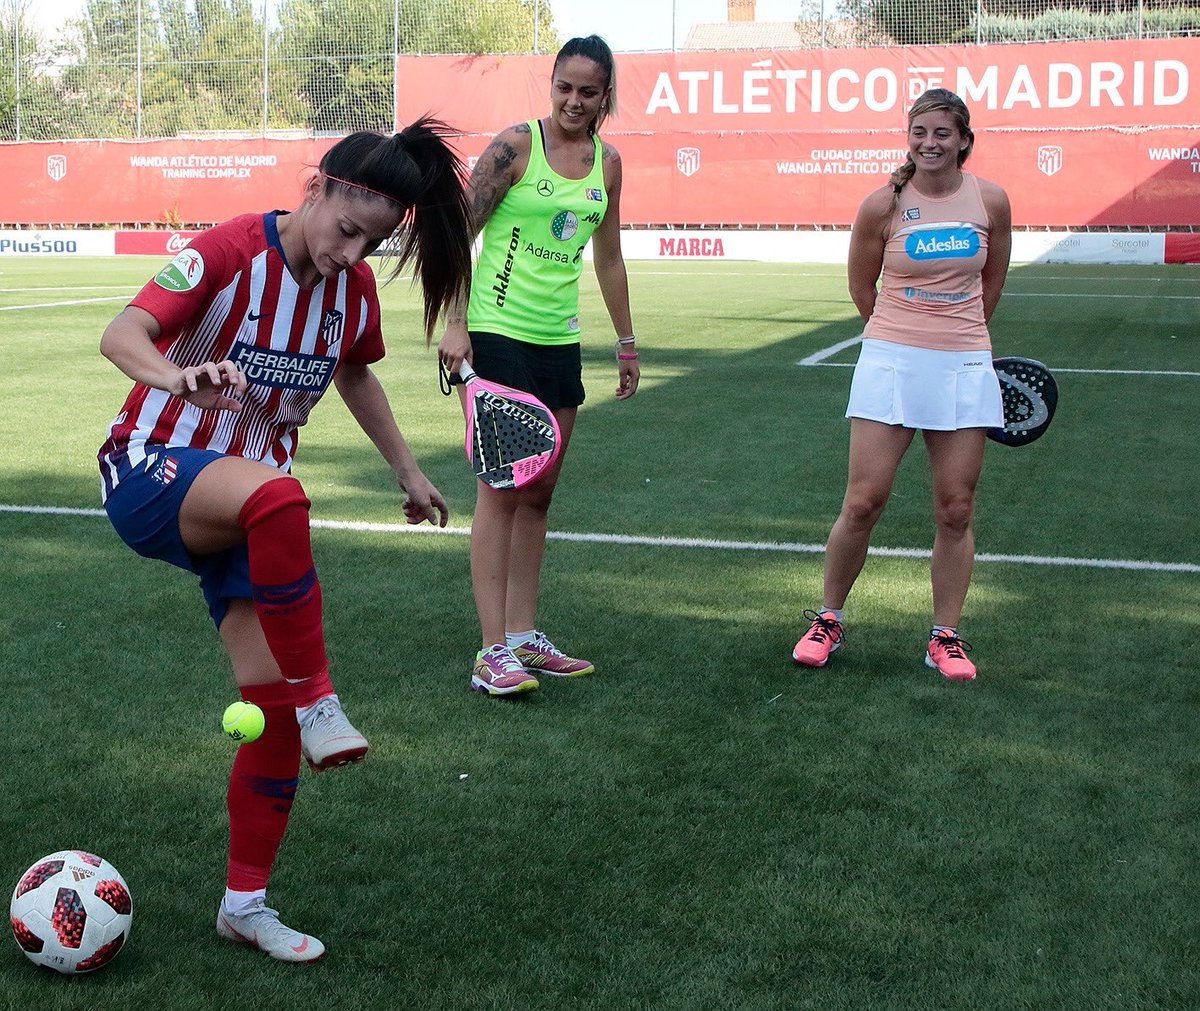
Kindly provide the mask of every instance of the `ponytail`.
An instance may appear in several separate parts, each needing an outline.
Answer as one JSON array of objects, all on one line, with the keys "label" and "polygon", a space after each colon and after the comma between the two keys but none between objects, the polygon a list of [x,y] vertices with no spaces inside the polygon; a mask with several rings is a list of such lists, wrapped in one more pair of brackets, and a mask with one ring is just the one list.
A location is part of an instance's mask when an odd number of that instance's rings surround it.
[{"label": "ponytail", "polygon": [[348,193],[367,191],[391,200],[405,209],[401,224],[384,253],[391,266],[386,281],[394,280],[411,261],[423,292],[426,344],[430,343],[440,313],[465,296],[470,286],[473,236],[470,227],[470,212],[465,190],[465,167],[446,139],[454,133],[444,122],[424,116],[390,137],[364,131],[349,135],[329,150],[320,163],[327,191],[339,187]]},{"label": "ponytail", "polygon": [[900,193],[916,172],[916,165],[910,153],[904,164],[898,167],[890,176],[890,181],[893,191],[893,200],[892,205],[893,209],[898,205]]}]

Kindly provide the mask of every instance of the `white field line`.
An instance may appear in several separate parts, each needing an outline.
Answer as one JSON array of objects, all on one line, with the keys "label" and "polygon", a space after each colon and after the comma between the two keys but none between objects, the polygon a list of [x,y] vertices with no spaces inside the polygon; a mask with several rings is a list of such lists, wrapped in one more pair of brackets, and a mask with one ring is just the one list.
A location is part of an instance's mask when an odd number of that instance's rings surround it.
[{"label": "white field line", "polygon": [[[797,364],[803,366],[813,366],[821,364],[828,358],[840,352],[861,342],[861,336],[856,336],[822,349],[800,360]],[[844,363],[852,367],[854,363]],[[830,363],[835,365],[838,363]]]},{"label": "white field line", "polygon": [[[1067,373],[1094,375],[1168,376],[1187,377],[1200,377],[1200,372],[1192,371],[1100,369],[1091,369],[1052,367],[1051,371],[1056,374]],[[821,349],[797,362],[799,366],[814,367],[854,368],[854,362],[829,362],[825,360],[860,342],[862,338],[856,336]]]},{"label": "white field line", "polygon": [[[640,274],[647,274],[680,277],[721,274],[740,277],[773,276],[827,278],[832,275],[844,275],[846,265],[839,263],[824,264],[830,269],[824,271],[775,269],[758,271],[748,270],[710,270],[688,269],[710,261],[680,261],[674,269],[664,269],[658,262],[650,260],[626,260],[627,268]],[[1083,284],[1092,283],[1110,284],[1115,282],[1148,283],[1174,279],[1160,276],[1111,276],[1105,272],[1093,276],[1073,275],[1040,275],[1030,281],[1059,281]],[[1008,283],[1024,281],[1024,278],[1016,276],[1018,269],[1027,264],[1014,264],[1009,273]],[[746,260],[711,261],[721,265],[757,262]],[[1113,297],[1159,297],[1150,295],[1127,295]],[[1200,296],[1168,296],[1175,298],[1200,298]],[[1096,297],[1106,297],[1107,293],[1101,291]],[[775,263],[773,267],[780,268],[783,264]],[[1012,293],[1006,288],[1005,297]],[[765,265],[770,261],[757,261]],[[1046,297],[1054,297],[1048,293]]]},{"label": "white field line", "polygon": [[1003,297],[1007,299],[1012,298],[1074,298],[1097,299],[1153,299],[1157,301],[1168,301],[1172,300],[1187,301],[1200,301],[1200,295],[1127,294],[1107,292],[1081,293],[1035,292],[1020,292],[1006,291]]},{"label": "white field line", "polygon": [[[718,551],[746,551],[803,554],[823,554],[825,545],[806,543],[737,541],[699,538],[658,537],[579,532],[549,531],[546,537],[551,540],[660,548],[676,548]],[[976,562],[1024,565],[1041,565],[1071,568],[1110,569],[1155,572],[1200,574],[1200,564],[1180,562],[980,553],[976,555]],[[314,528],[341,531],[466,537],[470,535],[470,527],[434,528],[424,524],[418,527],[399,524],[314,519],[310,522]],[[40,506],[24,506],[0,504],[0,513],[94,517],[105,517],[104,510]],[[868,554],[879,557],[928,559],[932,553],[927,549],[880,547],[871,547]]]},{"label": "white field line", "polygon": [[[648,261],[627,261],[627,270],[640,276],[673,277],[682,280],[699,276],[763,278],[807,278],[830,279],[830,272],[790,271],[777,270],[773,271],[639,269],[639,263]],[[1013,298],[1052,298],[1093,299],[1153,299],[1157,301],[1178,301],[1191,302],[1200,301],[1200,295],[1170,294],[1117,293],[1109,291],[1083,292],[1055,292],[1015,291],[1007,287],[1003,296],[1005,300]],[[1035,280],[1106,284],[1123,283],[1147,284],[1167,280],[1161,277],[1086,277],[1041,275]],[[830,263],[840,272],[845,269]],[[807,301],[802,296],[797,301]],[[1008,280],[1013,280],[1011,272]]]},{"label": "white field line", "polygon": [[[829,279],[830,272],[792,271],[771,271],[639,269],[641,261],[627,261],[627,269],[642,276],[674,277],[683,280],[697,276],[814,278]],[[1004,294],[1005,300],[1012,297],[1033,298],[1087,298],[1142,299],[1194,301],[1200,300],[1200,295],[1172,295],[1115,293],[1109,291],[1064,293],[1054,292],[1024,292],[1007,289]],[[1105,284],[1120,283],[1153,283],[1164,278],[1124,277],[1085,278],[1069,276],[1047,276],[1038,277],[1038,280],[1061,281],[1086,283],[1097,282]],[[119,288],[117,285],[93,286],[70,285],[66,286],[17,287],[6,289],[10,292],[70,292]],[[400,275],[395,281],[412,280],[410,276]]]},{"label": "white field line", "polygon": [[64,300],[46,303],[5,306],[0,306],[0,311],[32,310],[39,309],[55,308],[74,305],[81,305],[108,302],[121,301],[128,302],[132,295],[119,295],[84,299]]}]

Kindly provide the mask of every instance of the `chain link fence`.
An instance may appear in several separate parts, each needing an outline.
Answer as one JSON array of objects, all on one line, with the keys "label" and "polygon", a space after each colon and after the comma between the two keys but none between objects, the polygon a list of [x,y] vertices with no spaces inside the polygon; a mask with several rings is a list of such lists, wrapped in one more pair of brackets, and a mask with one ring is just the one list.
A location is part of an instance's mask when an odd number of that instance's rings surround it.
[{"label": "chain link fence", "polygon": [[[0,142],[236,136],[318,136],[394,128],[397,55],[406,54],[549,53],[560,46],[551,0],[91,0],[81,16],[51,32],[35,28],[28,0],[9,0],[0,10]],[[1200,34],[1200,7],[1192,0],[1061,0],[1053,4],[1014,0],[843,0],[835,16],[825,14],[819,0],[797,0],[797,18],[780,24],[745,21],[699,25],[680,35],[678,50],[784,49],[977,44],[1093,39],[1129,39]],[[647,13],[668,5],[673,25],[686,16],[687,0],[646,0]]]}]

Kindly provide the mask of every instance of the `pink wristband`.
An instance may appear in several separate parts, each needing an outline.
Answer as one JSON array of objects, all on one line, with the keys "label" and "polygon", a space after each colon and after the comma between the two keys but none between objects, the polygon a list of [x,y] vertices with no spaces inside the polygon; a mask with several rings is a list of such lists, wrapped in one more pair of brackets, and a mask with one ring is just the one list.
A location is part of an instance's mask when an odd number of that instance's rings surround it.
[{"label": "pink wristband", "polygon": [[622,361],[633,361],[638,359],[638,353],[617,353],[617,360]]}]

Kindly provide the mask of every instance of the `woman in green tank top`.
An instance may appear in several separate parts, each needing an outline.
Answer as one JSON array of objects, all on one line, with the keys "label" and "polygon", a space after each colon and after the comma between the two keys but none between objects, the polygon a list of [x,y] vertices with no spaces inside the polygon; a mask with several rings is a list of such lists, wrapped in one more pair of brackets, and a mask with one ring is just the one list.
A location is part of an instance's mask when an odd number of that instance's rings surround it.
[{"label": "woman in green tank top", "polygon": [[593,674],[594,664],[562,653],[537,626],[536,605],[550,503],[584,392],[581,380],[578,287],[585,245],[592,241],[594,270],[617,337],[617,399],[626,400],[637,391],[639,372],[620,235],[621,160],[615,148],[599,139],[599,126],[616,108],[614,60],[607,43],[595,35],[569,40],[557,54],[552,75],[550,115],[505,129],[493,139],[476,164],[469,185],[475,228],[484,234],[468,302],[450,310],[438,357],[452,377],[465,358],[481,377],[534,393],[553,411],[560,426],[562,451],[553,469],[539,481],[519,489],[499,491],[479,482],[471,535],[471,574],[483,641],[471,673],[470,688],[495,696],[536,690],[539,676],[576,677]]}]

